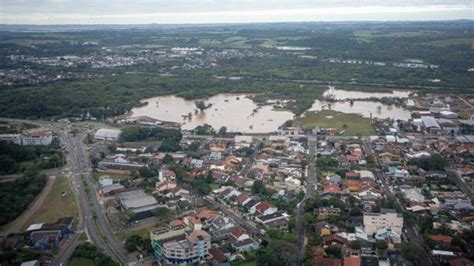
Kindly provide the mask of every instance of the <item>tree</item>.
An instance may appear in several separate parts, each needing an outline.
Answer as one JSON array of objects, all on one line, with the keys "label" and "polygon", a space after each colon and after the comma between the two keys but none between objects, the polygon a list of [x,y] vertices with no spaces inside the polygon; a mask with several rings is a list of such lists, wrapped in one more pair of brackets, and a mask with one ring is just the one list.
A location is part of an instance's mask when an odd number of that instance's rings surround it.
[{"label": "tree", "polygon": [[351,242],[351,248],[355,250],[359,250],[361,247],[361,245],[360,241],[356,240],[352,241]]},{"label": "tree", "polygon": [[331,257],[338,258],[340,258],[342,253],[341,252],[341,248],[339,246],[335,245],[331,245],[325,249],[326,254]]},{"label": "tree", "polygon": [[382,240],[377,240],[375,244],[375,247],[378,249],[384,250],[388,248],[388,243],[387,245],[386,241]]},{"label": "tree", "polygon": [[256,180],[252,186],[252,192],[256,194],[266,194],[267,192],[267,190],[262,180]]},{"label": "tree", "polygon": [[455,247],[460,247],[458,248],[464,249],[466,245],[466,244],[463,239],[457,236],[453,238],[451,242],[451,245]]},{"label": "tree", "polygon": [[169,154],[165,154],[165,156],[163,158],[162,162],[165,164],[170,164],[174,162],[172,161],[174,161],[172,156]]},{"label": "tree", "polygon": [[135,234],[130,236],[126,239],[124,246],[125,244],[125,249],[129,252],[133,252],[137,250],[137,247],[141,246],[143,239],[141,236]]},{"label": "tree", "polygon": [[221,135],[225,135],[227,132],[227,128],[224,126],[223,126],[219,129],[218,134]]},{"label": "tree", "polygon": [[266,247],[261,249],[257,251],[257,265],[266,265],[279,266],[290,265],[297,261],[299,252],[298,248],[295,244],[279,239],[271,240]]}]

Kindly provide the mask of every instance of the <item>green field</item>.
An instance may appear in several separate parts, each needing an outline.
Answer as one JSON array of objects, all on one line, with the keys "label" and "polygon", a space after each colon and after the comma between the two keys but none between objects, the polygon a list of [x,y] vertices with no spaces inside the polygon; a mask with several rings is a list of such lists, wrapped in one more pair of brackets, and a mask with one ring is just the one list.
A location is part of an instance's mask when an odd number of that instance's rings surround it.
[{"label": "green field", "polygon": [[370,119],[363,117],[357,114],[347,114],[330,110],[325,110],[318,112],[308,112],[302,117],[298,118],[295,122],[295,124],[300,125],[316,127],[325,128],[335,128],[339,131],[345,130],[344,135],[369,135],[374,133],[374,130],[371,124]]},{"label": "green field", "polygon": [[84,258],[76,257],[70,261],[68,265],[71,266],[93,266],[95,265],[94,261],[88,258]]},{"label": "green field", "polygon": [[51,222],[55,222],[59,218],[67,216],[78,217],[78,207],[75,195],[70,188],[69,184],[66,177],[56,177],[51,191],[40,208],[36,210],[27,223],[25,223],[25,226],[35,223]]}]

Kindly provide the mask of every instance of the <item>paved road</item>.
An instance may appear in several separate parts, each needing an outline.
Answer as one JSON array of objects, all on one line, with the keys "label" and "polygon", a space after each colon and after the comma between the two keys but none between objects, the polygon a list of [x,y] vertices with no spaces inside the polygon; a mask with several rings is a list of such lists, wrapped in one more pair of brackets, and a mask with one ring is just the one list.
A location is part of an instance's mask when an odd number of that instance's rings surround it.
[{"label": "paved road", "polygon": [[472,189],[463,179],[460,173],[454,168],[448,167],[444,169],[447,173],[455,177],[455,179],[457,186],[472,200],[470,201],[474,201],[474,193]]},{"label": "paved road", "polygon": [[241,226],[248,231],[251,235],[270,242],[270,238],[260,232],[260,231],[254,223],[246,219],[240,214],[231,208],[222,203],[220,203],[213,198],[215,197],[209,196],[205,196],[207,197],[203,198],[213,205],[218,206],[219,206],[220,211],[221,211],[228,216],[234,220],[237,224]]},{"label": "paved road", "polygon": [[[128,264],[130,259],[122,244],[114,235],[109,224],[105,213],[98,201],[92,181],[91,174],[91,169],[84,142],[85,137],[84,133],[73,136],[67,131],[60,133],[60,138],[66,147],[68,154],[68,163],[70,170],[69,180],[78,197],[81,210],[81,216],[78,228],[78,232],[87,232],[88,237],[100,250],[122,264]],[[57,265],[66,264],[68,260],[71,256],[75,248],[80,242],[79,237],[79,233],[77,233],[61,248],[52,265]]]},{"label": "paved road", "polygon": [[297,204],[296,217],[296,221],[295,230],[298,237],[298,247],[300,251],[299,258],[297,265],[303,265],[303,261],[305,250],[306,241],[305,243],[306,234],[306,229],[303,222],[303,219],[305,211],[305,204],[307,200],[312,198],[316,195],[316,191],[315,187],[316,183],[316,160],[315,156],[316,152],[317,138],[314,136],[308,135],[308,168],[306,180],[306,191],[305,196],[301,202]]}]

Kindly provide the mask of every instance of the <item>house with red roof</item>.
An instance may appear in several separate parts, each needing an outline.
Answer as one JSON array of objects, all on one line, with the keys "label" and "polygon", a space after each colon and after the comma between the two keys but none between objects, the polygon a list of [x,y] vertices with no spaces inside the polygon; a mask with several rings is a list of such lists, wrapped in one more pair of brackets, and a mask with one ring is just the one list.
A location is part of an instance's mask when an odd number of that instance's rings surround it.
[{"label": "house with red roof", "polygon": [[[258,215],[267,215],[272,214],[278,211],[278,208],[273,206],[270,204],[266,202],[263,201],[256,205],[255,206],[255,211],[254,213]],[[251,212],[252,214],[252,209]]]}]

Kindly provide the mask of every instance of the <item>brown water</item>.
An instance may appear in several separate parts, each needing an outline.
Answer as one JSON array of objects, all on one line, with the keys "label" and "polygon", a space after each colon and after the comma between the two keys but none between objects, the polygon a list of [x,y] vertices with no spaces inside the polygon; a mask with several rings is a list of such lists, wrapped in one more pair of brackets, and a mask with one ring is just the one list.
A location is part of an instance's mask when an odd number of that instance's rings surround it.
[{"label": "brown water", "polygon": [[410,117],[410,111],[403,108],[372,101],[353,101],[352,106],[349,101],[337,102],[328,102],[324,101],[316,100],[313,104],[309,111],[332,110],[345,113],[355,113],[360,114],[365,117],[370,118],[371,114],[373,118],[381,118],[383,119],[388,118],[404,120],[408,120]]},{"label": "brown water", "polygon": [[325,97],[331,98],[335,100],[342,100],[359,99],[378,98],[380,99],[385,97],[390,98],[408,98],[411,91],[403,90],[394,90],[391,92],[374,92],[352,91],[335,89],[334,87],[329,87],[329,89],[324,92],[323,95]]},{"label": "brown water", "polygon": [[[183,129],[192,129],[198,126],[207,123],[217,130],[223,126],[227,127],[228,131],[252,133],[264,133],[276,131],[284,122],[294,118],[293,112],[274,110],[272,106],[278,102],[269,100],[269,105],[259,107],[250,99],[246,97],[250,94],[219,94],[204,100],[206,104],[212,104],[211,107],[201,112],[197,111],[194,100],[187,100],[174,96],[161,96],[143,100],[148,105],[132,108],[132,117],[147,116],[160,120],[181,123]],[[349,101],[328,102],[316,100],[309,110],[314,111],[329,109],[345,113],[356,113],[366,117],[399,119],[407,121],[410,117],[410,112],[403,108],[372,101],[355,100],[351,105]],[[324,93],[330,93],[337,99],[360,99],[374,97],[397,97],[404,98],[408,97],[409,91],[394,91],[390,93],[374,93],[338,90],[331,88]]]},{"label": "brown water", "polygon": [[[219,94],[204,100],[206,104],[211,103],[212,107],[196,113],[195,100],[186,100],[182,98],[174,96],[163,96],[146,99],[142,102],[148,102],[148,105],[134,108],[132,110],[132,117],[147,116],[164,121],[168,121],[182,123],[182,129],[192,129],[199,125],[207,123],[217,130],[224,125],[228,131],[255,133],[263,133],[275,131],[287,120],[293,119],[293,113],[286,111],[275,111],[271,105],[259,107],[245,94]],[[190,112],[191,114],[191,119],[185,118]]]}]

